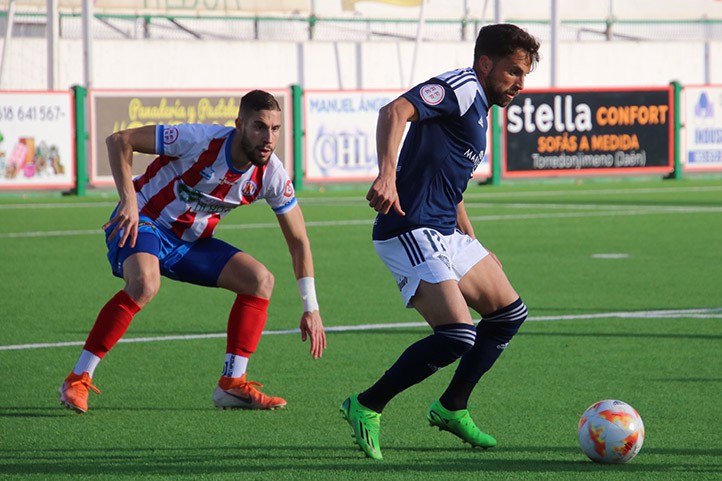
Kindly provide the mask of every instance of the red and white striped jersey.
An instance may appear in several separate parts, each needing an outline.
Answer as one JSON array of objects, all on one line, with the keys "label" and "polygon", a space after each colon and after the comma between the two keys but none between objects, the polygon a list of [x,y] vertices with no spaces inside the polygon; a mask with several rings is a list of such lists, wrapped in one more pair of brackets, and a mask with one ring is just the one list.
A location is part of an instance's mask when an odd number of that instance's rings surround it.
[{"label": "red and white striped jersey", "polygon": [[203,237],[210,237],[221,218],[236,207],[254,202],[260,198],[264,198],[276,214],[283,214],[292,209],[297,203],[292,183],[279,158],[274,153],[264,167],[253,166],[242,172],[232,167],[230,150],[231,140],[237,131],[232,127],[202,124],[182,124],[178,125],[157,125],[156,130],[156,151],[159,156],[149,165],[144,173],[134,179],[140,213],[149,217],[185,241],[193,241]]}]

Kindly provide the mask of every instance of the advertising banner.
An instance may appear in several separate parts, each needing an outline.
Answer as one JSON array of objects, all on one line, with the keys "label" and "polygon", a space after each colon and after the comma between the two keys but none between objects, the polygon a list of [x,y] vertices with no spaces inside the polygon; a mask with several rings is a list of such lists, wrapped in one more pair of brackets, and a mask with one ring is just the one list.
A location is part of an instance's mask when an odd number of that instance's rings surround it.
[{"label": "advertising banner", "polygon": [[[103,186],[114,185],[110,169],[105,142],[106,137],[116,131],[148,125],[159,124],[202,123],[234,126],[240,104],[240,98],[249,90],[227,91],[191,91],[174,90],[164,91],[146,90],[89,90],[90,124],[91,168],[90,183],[95,186]],[[293,165],[291,136],[293,127],[291,114],[292,104],[289,90],[264,89],[277,98],[282,110],[283,121],[281,137],[278,142],[275,152],[283,162],[290,176],[293,176]],[[142,174],[148,165],[156,156],[136,153],[133,160],[133,177]]]},{"label": "advertising banner", "polygon": [[505,151],[502,173],[504,177],[578,175],[616,175],[650,173],[665,173],[673,171],[673,95],[671,87],[656,88],[573,90],[558,89],[522,92],[506,110],[505,131]]},{"label": "advertising banner", "polygon": [[689,86],[684,88],[685,104],[685,143],[686,147],[683,158],[683,170],[691,172],[722,171],[722,86]]},{"label": "advertising banner", "polygon": [[[378,91],[374,90],[342,91],[323,91],[305,90],[304,95],[305,146],[304,163],[305,181],[315,183],[370,182],[376,177],[378,170],[376,147],[376,127],[379,109],[405,92],[401,90]],[[474,178],[490,178],[491,170],[487,153],[474,174]],[[492,144],[488,138],[487,145]]]},{"label": "advertising banner", "polygon": [[74,112],[72,106],[72,94],[68,92],[45,91],[31,92],[6,92],[0,92],[0,190],[9,189],[73,188],[75,179],[74,144],[73,136],[74,128]]}]

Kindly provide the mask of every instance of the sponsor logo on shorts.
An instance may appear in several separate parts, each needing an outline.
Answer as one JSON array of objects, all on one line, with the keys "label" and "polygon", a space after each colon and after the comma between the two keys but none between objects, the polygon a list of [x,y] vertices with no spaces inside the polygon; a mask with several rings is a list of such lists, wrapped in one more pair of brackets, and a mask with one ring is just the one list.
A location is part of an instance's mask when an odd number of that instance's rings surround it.
[{"label": "sponsor logo on shorts", "polygon": [[495,347],[500,350],[504,350],[509,344],[507,341],[506,343],[500,344]]},{"label": "sponsor logo on shorts", "polygon": [[426,104],[434,106],[439,104],[443,100],[445,96],[445,92],[443,87],[437,84],[429,84],[421,87],[420,91],[420,95],[422,99]]},{"label": "sponsor logo on shorts", "polygon": [[406,277],[404,277],[397,281],[397,283],[398,287],[401,292],[405,286],[406,286],[408,282],[408,278]]}]

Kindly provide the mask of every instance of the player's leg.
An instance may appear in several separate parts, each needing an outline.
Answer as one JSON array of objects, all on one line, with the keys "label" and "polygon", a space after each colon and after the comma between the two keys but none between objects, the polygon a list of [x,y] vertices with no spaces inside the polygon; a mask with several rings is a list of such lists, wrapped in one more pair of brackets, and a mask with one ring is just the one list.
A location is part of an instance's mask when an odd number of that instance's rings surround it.
[{"label": "player's leg", "polygon": [[409,346],[389,369],[371,387],[359,394],[350,396],[342,405],[341,412],[353,429],[356,442],[370,458],[381,459],[379,440],[379,425],[381,413],[388,402],[399,393],[424,380],[438,370],[452,363],[473,345],[475,333],[470,315],[455,281],[448,280],[435,284],[421,281],[411,302],[433,329],[433,333]]},{"label": "player's leg", "polygon": [[428,413],[428,418],[431,425],[450,432],[471,445],[486,448],[496,446],[494,438],[480,431],[471,418],[467,409],[468,401],[472,391],[483,375],[494,364],[526,318],[528,310],[509,282],[501,267],[492,256],[485,256],[464,274],[460,282],[460,287],[468,304],[483,315],[482,321],[478,324],[475,344],[461,359],[458,367],[447,389],[439,399],[433,403]]},{"label": "player's leg", "polygon": [[[125,280],[125,287],[111,298],[101,310],[89,334],[77,363],[60,387],[60,403],[79,413],[87,413],[88,406],[87,402],[89,390],[99,393],[98,389],[92,385],[92,378],[95,370],[101,360],[125,333],[133,318],[156,294],[160,285],[159,257],[162,253],[163,235],[148,218],[141,217],[136,244],[132,248],[128,242],[121,248],[118,244],[121,235],[110,241],[106,240],[108,251],[108,259],[111,263],[113,274]],[[106,231],[106,236],[113,230],[114,226],[110,226]]]},{"label": "player's leg", "polygon": [[196,242],[182,259],[169,268],[177,279],[199,285],[220,287],[235,293],[236,297],[230,312],[227,325],[227,346],[223,372],[213,396],[214,404],[220,408],[275,409],[284,407],[286,403],[285,399],[265,395],[258,389],[259,383],[247,381],[246,374],[249,359],[256,349],[267,320],[267,310],[274,284],[274,278],[271,272],[261,263],[248,254],[218,239],[208,238]]},{"label": "player's leg", "polygon": [[470,307],[482,314],[482,319],[477,326],[477,335],[474,347],[464,355],[449,386],[440,399],[441,403],[450,410],[466,409],[472,391],[481,378],[495,363],[527,317],[527,308],[510,283],[498,262],[491,256],[487,256],[476,264],[464,275],[459,284],[466,300]]},{"label": "player's leg", "polygon": [[424,380],[438,370],[452,363],[473,346],[475,333],[471,317],[463,297],[455,280],[447,280],[434,284],[421,281],[410,303],[417,310],[433,329],[433,333],[409,346],[398,359],[373,386],[359,394],[359,402],[377,412],[381,413],[388,402],[399,393]]},{"label": "player's leg", "polygon": [[[478,241],[458,232],[448,236],[447,242],[452,268],[460,280],[459,286],[466,303],[485,312],[490,312],[508,304],[518,297],[495,260]],[[454,380],[443,396],[432,404],[428,412],[427,417],[431,425],[452,433],[473,446],[488,448],[496,445],[494,438],[478,429],[466,408],[467,395],[462,386],[464,368],[455,374]],[[488,334],[482,325],[477,331],[474,347],[463,356],[461,362],[468,366],[475,365],[470,361],[479,356],[481,352],[485,352],[488,339],[481,339]],[[477,352],[475,356],[470,355],[471,351]]]},{"label": "player's leg", "polygon": [[407,306],[416,308],[433,329],[433,334],[409,346],[400,357],[373,386],[359,394],[351,396],[342,404],[341,411],[354,430],[356,442],[369,457],[380,459],[381,455],[378,440],[378,420],[386,404],[396,395],[409,387],[422,381],[439,369],[452,363],[473,345],[475,334],[470,314],[444,253],[446,249],[442,235],[429,235],[423,228],[386,241],[375,242],[376,251],[395,277],[401,289],[402,296]]},{"label": "player's leg", "polygon": [[135,315],[155,296],[160,286],[160,274],[157,256],[144,252],[137,252],[126,258],[122,263],[122,274],[125,280],[125,287],[111,298],[100,311],[86,341],[76,365],[60,387],[60,402],[67,407],[79,413],[85,413],[88,409],[88,390],[101,393],[92,383],[94,372],[100,362],[122,337],[127,330]]},{"label": "player's leg", "polygon": [[246,372],[249,358],[256,350],[268,316],[267,311],[274,284],[274,276],[264,265],[245,253],[241,252],[233,256],[225,266],[219,278],[218,285],[236,293],[236,298],[228,318],[226,359],[224,366],[224,371],[214,394],[214,400],[217,407],[222,408],[267,409],[279,409],[285,407],[286,403],[285,399],[275,396],[269,396],[258,390],[262,385],[255,382],[247,381]]}]

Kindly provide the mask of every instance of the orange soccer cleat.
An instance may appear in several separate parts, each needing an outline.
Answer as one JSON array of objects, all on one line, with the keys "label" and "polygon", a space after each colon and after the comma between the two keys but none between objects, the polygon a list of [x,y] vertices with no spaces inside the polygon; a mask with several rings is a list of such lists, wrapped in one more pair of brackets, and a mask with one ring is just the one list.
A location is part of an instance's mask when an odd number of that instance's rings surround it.
[{"label": "orange soccer cleat", "polygon": [[226,377],[222,376],[213,395],[213,400],[216,407],[223,409],[250,409],[271,410],[284,408],[287,403],[283,398],[264,395],[258,388],[263,386],[260,383],[246,380],[246,374],[239,378]]},{"label": "orange soccer cleat", "polygon": [[75,410],[78,414],[87,413],[88,409],[88,402],[89,389],[93,391],[97,394],[100,394],[100,390],[92,384],[92,380],[89,374],[85,371],[82,375],[78,375],[71,371],[62,384],[59,389],[60,403],[70,409]]}]

